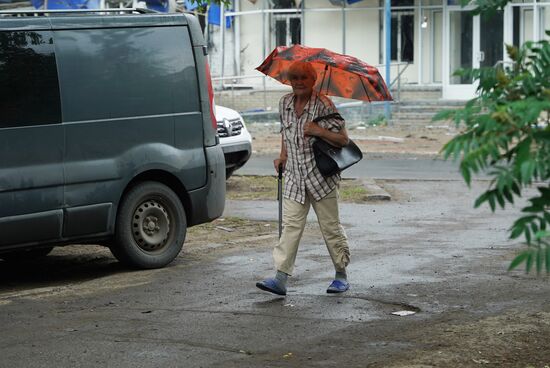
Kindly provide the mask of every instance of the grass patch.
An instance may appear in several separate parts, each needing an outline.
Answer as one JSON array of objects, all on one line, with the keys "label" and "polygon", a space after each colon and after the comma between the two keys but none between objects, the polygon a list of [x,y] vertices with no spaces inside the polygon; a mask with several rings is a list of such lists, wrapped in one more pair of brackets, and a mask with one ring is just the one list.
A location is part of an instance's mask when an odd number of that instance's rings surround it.
[{"label": "grass patch", "polygon": [[234,175],[228,179],[226,183],[227,187],[226,186],[227,191],[226,196],[228,199],[239,200],[277,200],[277,187],[278,185],[276,176],[238,176]]},{"label": "grass patch", "polygon": [[368,192],[365,188],[360,181],[356,180],[348,179],[343,179],[340,184],[340,197],[341,201],[345,202],[358,203],[362,203],[367,201]]},{"label": "grass patch", "polygon": [[[277,200],[277,178],[274,176],[232,176],[227,181],[227,198],[233,200]],[[360,180],[343,179],[340,184],[340,197],[342,202],[361,203],[366,202],[368,193]]]}]

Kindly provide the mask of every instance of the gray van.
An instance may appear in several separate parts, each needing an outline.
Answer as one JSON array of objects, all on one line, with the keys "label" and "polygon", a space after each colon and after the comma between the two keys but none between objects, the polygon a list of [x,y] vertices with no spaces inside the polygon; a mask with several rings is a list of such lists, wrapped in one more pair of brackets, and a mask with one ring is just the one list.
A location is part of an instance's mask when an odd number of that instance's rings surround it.
[{"label": "gray van", "polygon": [[216,132],[217,126],[213,110],[213,96],[205,44],[198,21],[190,14],[163,14],[117,9],[116,13],[83,11],[0,12],[0,258],[6,260],[44,256],[56,245],[93,243],[108,245],[118,260],[134,268],[162,268],[173,260],[181,250],[188,227],[213,220],[222,214],[225,201],[225,161]]}]

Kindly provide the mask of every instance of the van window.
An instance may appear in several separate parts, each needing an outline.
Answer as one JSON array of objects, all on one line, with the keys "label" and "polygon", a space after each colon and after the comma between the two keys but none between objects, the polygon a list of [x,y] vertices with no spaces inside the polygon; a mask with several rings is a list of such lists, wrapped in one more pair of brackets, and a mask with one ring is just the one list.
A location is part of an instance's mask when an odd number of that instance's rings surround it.
[{"label": "van window", "polygon": [[51,32],[47,31],[21,32],[2,31],[0,35],[0,128],[60,123],[61,119],[60,97],[53,41]]},{"label": "van window", "polygon": [[185,26],[173,27],[120,28],[100,29],[68,30],[54,31],[55,35],[58,64],[61,70],[60,77],[61,92],[63,99],[63,115],[66,122],[178,113],[200,110],[197,78],[193,53],[188,31]]}]

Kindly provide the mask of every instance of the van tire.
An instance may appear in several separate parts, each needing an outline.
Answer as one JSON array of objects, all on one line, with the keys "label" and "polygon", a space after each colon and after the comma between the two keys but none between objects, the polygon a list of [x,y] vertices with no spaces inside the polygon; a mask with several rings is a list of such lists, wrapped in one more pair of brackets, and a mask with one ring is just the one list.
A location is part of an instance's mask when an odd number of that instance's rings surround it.
[{"label": "van tire", "polygon": [[170,188],[163,184],[151,181],[138,183],[125,194],[120,203],[116,222],[115,243],[111,248],[113,255],[122,263],[133,268],[148,269],[164,267],[175,259],[181,250],[186,236],[187,226],[185,211],[179,198]]}]

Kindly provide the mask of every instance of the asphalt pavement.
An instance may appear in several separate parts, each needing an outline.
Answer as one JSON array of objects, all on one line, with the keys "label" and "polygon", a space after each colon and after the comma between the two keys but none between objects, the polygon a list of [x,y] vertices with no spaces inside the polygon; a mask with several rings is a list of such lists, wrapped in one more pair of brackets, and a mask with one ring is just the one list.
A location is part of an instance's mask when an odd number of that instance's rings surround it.
[{"label": "asphalt pavement", "polygon": [[[344,171],[342,176],[345,178],[360,178],[406,180],[438,180],[463,181],[458,168],[458,163],[451,160],[447,161],[431,158],[411,156],[407,158],[385,158],[382,156],[375,158],[366,157],[358,163]],[[234,173],[237,175],[274,175],[273,161],[274,155],[263,155],[253,154],[247,163],[241,168]]]},{"label": "asphalt pavement", "polygon": [[[269,236],[240,239],[237,233],[213,227],[211,231],[228,232],[227,242],[205,245],[215,252],[189,252],[186,246],[176,261],[163,270],[133,271],[121,267],[107,251],[96,252],[84,247],[76,254],[58,248],[45,260],[17,265],[0,262],[0,327],[0,367],[198,367],[385,367],[543,367],[550,364],[550,303],[550,281],[520,271],[506,272],[510,261],[522,246],[518,240],[508,240],[508,229],[520,212],[517,206],[494,214],[485,206],[474,210],[472,204],[487,183],[474,182],[471,190],[457,180],[398,180],[383,184],[394,196],[393,200],[340,205],[341,218],[349,238],[352,260],[348,270],[351,289],[343,295],[328,295],[325,291],[333,276],[333,268],[312,213],[299,249],[295,272],[289,280],[287,297],[280,297],[258,290],[254,283],[274,273],[270,252],[276,241],[276,227],[268,224],[277,219],[277,201],[227,201],[225,216],[260,222],[259,226],[273,228]],[[423,173],[429,162],[393,163],[422,177],[436,178],[452,169],[437,162],[438,174]],[[405,311],[410,315],[402,316],[392,314]]]}]

